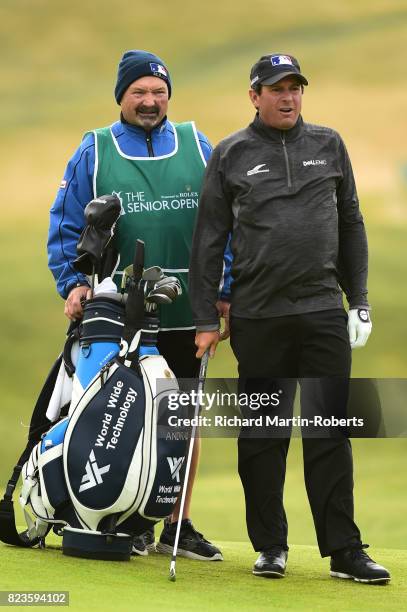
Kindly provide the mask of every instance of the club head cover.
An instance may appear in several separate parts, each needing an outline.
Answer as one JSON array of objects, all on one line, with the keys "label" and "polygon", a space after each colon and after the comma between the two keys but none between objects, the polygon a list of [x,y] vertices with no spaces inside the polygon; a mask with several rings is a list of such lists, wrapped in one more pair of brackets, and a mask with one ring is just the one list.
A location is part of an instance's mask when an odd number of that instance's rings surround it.
[{"label": "club head cover", "polygon": [[99,267],[98,273],[98,277],[99,283],[108,278],[113,278],[114,275],[120,262],[120,256],[114,244],[111,240],[103,251],[102,256]]},{"label": "club head cover", "polygon": [[123,337],[127,342],[131,342],[136,332],[142,328],[144,319],[144,288],[141,283],[142,276],[144,268],[145,244],[142,240],[137,239],[135,246],[135,253],[132,266],[125,267],[126,278],[123,278],[123,289],[127,289],[127,295],[125,319],[125,326],[123,332]]},{"label": "club head cover", "polygon": [[73,264],[76,270],[88,275],[92,274],[93,266],[98,269],[101,263],[103,253],[114,234],[115,226],[121,212],[121,206],[120,201],[117,196],[109,195],[104,195],[89,202],[85,208],[84,215],[86,224],[78,241],[77,248],[78,257],[74,260]]}]

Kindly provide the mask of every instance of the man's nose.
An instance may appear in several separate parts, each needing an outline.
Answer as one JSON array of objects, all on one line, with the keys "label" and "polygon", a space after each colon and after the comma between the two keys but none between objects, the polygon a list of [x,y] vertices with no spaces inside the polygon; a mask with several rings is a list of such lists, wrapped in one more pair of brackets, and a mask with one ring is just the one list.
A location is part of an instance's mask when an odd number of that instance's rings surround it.
[{"label": "man's nose", "polygon": [[287,89],[282,92],[282,100],[287,100],[291,101],[293,96],[293,92],[289,89]]},{"label": "man's nose", "polygon": [[155,96],[152,92],[145,92],[144,96],[143,97],[143,104],[147,106],[154,106],[156,101]]}]

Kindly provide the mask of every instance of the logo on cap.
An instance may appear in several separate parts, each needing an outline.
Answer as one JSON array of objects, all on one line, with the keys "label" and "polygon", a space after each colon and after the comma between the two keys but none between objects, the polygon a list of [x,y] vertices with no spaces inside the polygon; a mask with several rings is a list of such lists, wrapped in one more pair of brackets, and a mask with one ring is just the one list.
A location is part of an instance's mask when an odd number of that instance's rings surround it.
[{"label": "logo on cap", "polygon": [[168,78],[168,74],[166,70],[162,65],[155,63],[150,63],[150,67],[152,72],[154,73],[158,73],[158,74]]},{"label": "logo on cap", "polygon": [[271,56],[271,62],[273,66],[285,65],[289,65],[293,66],[293,64],[292,60],[289,56],[283,55],[277,55],[275,56]]}]

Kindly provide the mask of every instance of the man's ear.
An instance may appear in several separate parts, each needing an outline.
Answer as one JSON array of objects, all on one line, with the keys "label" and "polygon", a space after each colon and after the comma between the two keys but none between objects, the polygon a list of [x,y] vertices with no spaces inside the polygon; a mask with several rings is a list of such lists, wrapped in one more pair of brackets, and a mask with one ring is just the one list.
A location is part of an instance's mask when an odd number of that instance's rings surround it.
[{"label": "man's ear", "polygon": [[254,107],[258,110],[258,95],[253,89],[249,89],[249,96],[252,103]]}]

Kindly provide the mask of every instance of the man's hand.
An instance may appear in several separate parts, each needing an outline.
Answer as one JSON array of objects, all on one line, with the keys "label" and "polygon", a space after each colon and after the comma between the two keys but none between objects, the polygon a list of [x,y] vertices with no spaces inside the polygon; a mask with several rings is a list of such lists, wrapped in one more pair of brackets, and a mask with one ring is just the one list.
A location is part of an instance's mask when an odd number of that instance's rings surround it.
[{"label": "man's hand", "polygon": [[209,348],[209,355],[211,358],[214,357],[217,345],[219,343],[220,335],[218,330],[214,331],[196,332],[195,343],[198,349],[196,355],[197,358],[201,358],[207,349]]},{"label": "man's hand", "polygon": [[73,288],[70,292],[67,299],[65,303],[64,313],[70,320],[74,320],[81,319],[83,315],[83,308],[82,304],[85,300],[90,298],[90,289],[88,285],[84,285],[82,286]]},{"label": "man's hand", "polygon": [[222,341],[226,339],[230,336],[229,319],[230,303],[225,301],[221,301],[216,302],[216,307],[220,318],[224,318],[224,330],[220,334],[220,340]]},{"label": "man's hand", "polygon": [[348,329],[350,344],[352,349],[365,346],[372,329],[372,324],[370,320],[369,311],[366,309],[350,309],[348,315]]}]

